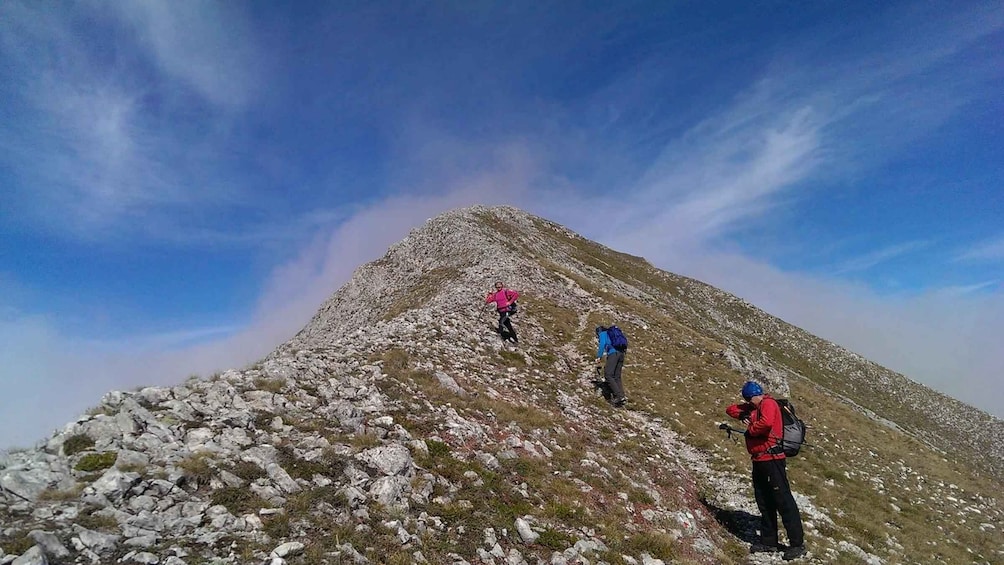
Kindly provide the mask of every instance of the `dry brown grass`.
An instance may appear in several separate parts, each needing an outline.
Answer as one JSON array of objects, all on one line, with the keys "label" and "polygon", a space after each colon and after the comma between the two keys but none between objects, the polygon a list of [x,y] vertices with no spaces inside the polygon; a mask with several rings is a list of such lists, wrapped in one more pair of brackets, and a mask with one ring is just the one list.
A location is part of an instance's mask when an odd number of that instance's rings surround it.
[{"label": "dry brown grass", "polygon": [[214,474],[214,470],[211,457],[207,454],[203,453],[197,453],[188,456],[177,464],[178,468],[182,470],[187,479],[197,486],[201,486],[208,485]]}]

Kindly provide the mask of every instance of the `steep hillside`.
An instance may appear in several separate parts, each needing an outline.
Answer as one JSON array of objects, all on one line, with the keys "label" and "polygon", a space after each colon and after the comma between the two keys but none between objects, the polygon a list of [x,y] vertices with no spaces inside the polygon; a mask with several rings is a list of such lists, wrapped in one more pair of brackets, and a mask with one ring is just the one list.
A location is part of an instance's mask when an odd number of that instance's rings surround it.
[{"label": "steep hillside", "polygon": [[[0,463],[2,564],[21,554],[18,563],[577,563],[771,563],[779,557],[746,555],[757,525],[745,450],[716,428],[743,381],[753,375],[794,400],[811,427],[809,446],[788,467],[805,522],[811,563],[998,563],[1003,561],[1000,440],[1003,423],[767,315],[726,293],[590,242],[555,224],[513,209],[477,207],[443,214],[415,230],[377,262],[361,267],[301,332],[257,365],[173,387],[111,393],[90,414],[65,427],[38,450],[9,454]],[[625,410],[610,407],[595,386],[593,326],[616,321],[632,339],[624,375],[629,402]],[[481,311],[483,294],[497,278],[521,291],[520,345],[504,343],[494,331],[494,313]]]}]

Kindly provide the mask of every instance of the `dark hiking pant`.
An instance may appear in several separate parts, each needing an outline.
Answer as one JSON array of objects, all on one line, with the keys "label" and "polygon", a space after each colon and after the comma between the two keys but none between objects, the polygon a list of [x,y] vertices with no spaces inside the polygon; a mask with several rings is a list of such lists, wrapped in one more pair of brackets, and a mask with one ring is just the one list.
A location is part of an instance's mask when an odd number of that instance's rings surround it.
[{"label": "dark hiking pant", "polygon": [[786,531],[790,546],[801,546],[804,542],[803,526],[799,511],[791,492],[786,473],[786,463],[784,459],[768,461],[752,461],[752,478],[756,503],[761,515],[761,544],[771,546],[778,546],[778,513]]},{"label": "dark hiking pant", "polygon": [[621,374],[624,361],[624,352],[613,351],[607,354],[606,362],[604,368],[604,374],[605,380],[609,386],[611,391],[612,401],[617,402],[623,400],[625,396],[622,384]]},{"label": "dark hiking pant", "polygon": [[511,339],[518,342],[518,338],[510,320],[510,313],[507,311],[499,311],[498,333],[505,339]]}]

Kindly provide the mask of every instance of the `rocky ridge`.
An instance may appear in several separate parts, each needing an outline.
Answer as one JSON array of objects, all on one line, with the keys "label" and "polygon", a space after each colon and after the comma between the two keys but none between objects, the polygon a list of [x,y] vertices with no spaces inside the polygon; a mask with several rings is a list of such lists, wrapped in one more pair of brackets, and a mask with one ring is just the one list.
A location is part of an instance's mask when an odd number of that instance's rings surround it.
[{"label": "rocky ridge", "polygon": [[[757,527],[742,448],[714,431],[722,406],[747,376],[757,373],[774,388],[819,409],[813,429],[819,449],[790,464],[794,487],[806,523],[812,555],[806,561],[821,563],[995,563],[1004,556],[997,532],[1002,526],[1001,506],[981,478],[925,462],[938,454],[902,433],[909,423],[865,430],[904,444],[921,462],[833,433],[841,425],[871,426],[883,414],[799,373],[809,354],[838,366],[854,354],[811,348],[812,336],[779,322],[755,325],[720,291],[657,271],[642,261],[598,246],[559,226],[508,208],[474,208],[438,216],[391,248],[383,259],[361,268],[298,335],[257,365],[174,387],[109,393],[94,411],[62,429],[36,450],[6,454],[0,462],[1,563],[556,563],[750,563],[744,552]],[[617,411],[601,400],[589,365],[591,329],[599,320],[615,320],[630,331],[632,360],[625,371],[631,409]],[[505,345],[490,330],[492,314],[479,312],[481,291],[498,277],[526,293],[518,323],[522,346]],[[782,362],[749,338],[791,339],[796,333],[802,350],[787,351],[794,361]],[[874,524],[862,524],[842,490],[850,488],[867,503],[883,507]],[[817,398],[840,399],[844,411],[825,411]],[[956,541],[923,539],[923,525]],[[757,556],[753,562],[773,563],[777,556]]]}]

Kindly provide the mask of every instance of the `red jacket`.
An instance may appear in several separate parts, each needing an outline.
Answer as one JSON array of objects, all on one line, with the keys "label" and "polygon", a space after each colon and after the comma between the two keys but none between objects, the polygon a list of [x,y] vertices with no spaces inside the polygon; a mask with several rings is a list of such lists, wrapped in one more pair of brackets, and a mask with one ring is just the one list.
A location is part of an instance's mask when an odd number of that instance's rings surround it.
[{"label": "red jacket", "polygon": [[519,296],[518,292],[505,288],[504,288],[493,293],[489,293],[485,301],[486,303],[495,302],[497,311],[500,312],[506,311],[511,303],[516,301]]},{"label": "red jacket", "polygon": [[765,395],[758,408],[751,403],[734,404],[727,407],[726,412],[730,417],[739,419],[746,415],[750,421],[745,434],[746,448],[754,461],[766,461],[786,458],[784,453],[768,453],[769,450],[778,444],[778,439],[783,438],[783,421],[780,407],[770,395]]}]

